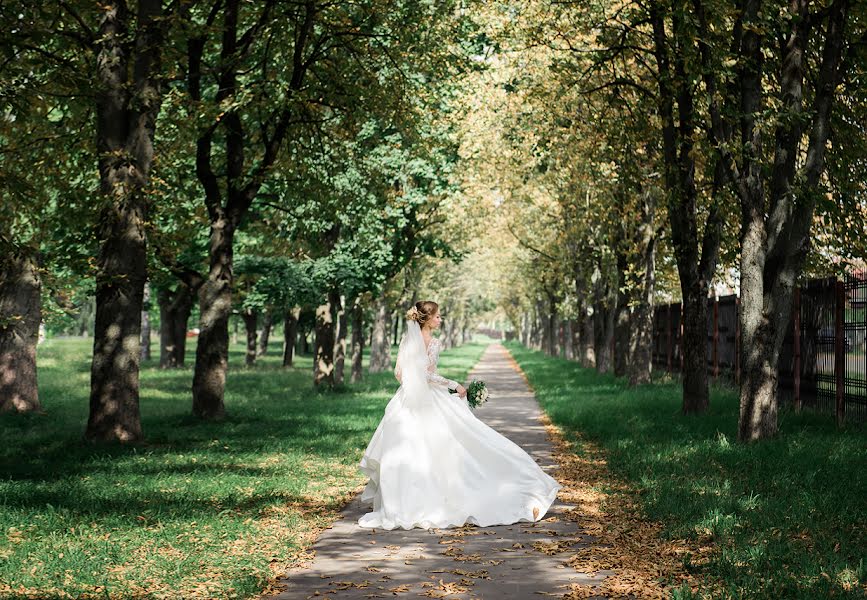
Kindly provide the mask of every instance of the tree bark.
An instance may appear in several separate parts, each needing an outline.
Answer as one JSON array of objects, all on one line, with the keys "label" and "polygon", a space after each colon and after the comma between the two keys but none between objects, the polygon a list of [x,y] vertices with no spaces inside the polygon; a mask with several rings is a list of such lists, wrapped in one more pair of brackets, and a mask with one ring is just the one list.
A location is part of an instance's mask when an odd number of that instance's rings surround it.
[{"label": "tree bark", "polygon": [[558,355],[557,342],[557,334],[556,325],[558,321],[556,303],[556,299],[553,295],[549,294],[548,299],[548,304],[544,319],[545,333],[545,339],[546,343],[545,352],[550,356],[554,357]]},{"label": "tree bark", "polygon": [[210,248],[210,266],[208,278],[199,291],[200,327],[192,389],[193,395],[193,415],[203,419],[222,419],[225,415],[224,394],[228,363],[229,330],[228,323],[232,305],[231,289],[233,274],[233,243],[234,227],[224,220],[218,220],[211,225]]},{"label": "tree bark", "polygon": [[391,347],[389,333],[389,326],[391,322],[391,314],[388,303],[387,298],[383,295],[376,300],[374,306],[375,315],[374,319],[370,351],[370,363],[368,369],[370,373],[375,373],[387,371],[391,369]]},{"label": "tree bark", "polygon": [[248,308],[243,310],[242,315],[245,327],[246,337],[246,344],[245,365],[248,366],[254,365],[258,354],[258,346],[257,342],[258,338],[258,310]]},{"label": "tree bark", "polygon": [[631,358],[629,354],[629,343],[631,323],[629,308],[625,304],[625,299],[619,303],[614,316],[614,344],[613,369],[615,376],[622,377],[626,375]]},{"label": "tree bark", "polygon": [[530,347],[530,316],[527,312],[523,312],[521,319],[521,333],[520,331],[521,339],[521,344],[525,347]]},{"label": "tree bark", "polygon": [[537,297],[532,321],[531,334],[531,345],[535,350],[545,351],[547,346],[545,319],[545,313],[546,315],[544,300]]},{"label": "tree bark", "polygon": [[165,290],[158,291],[158,301],[160,308],[160,368],[167,369],[183,367],[185,362],[186,334],[190,315],[195,297],[193,292],[186,284],[179,284],[175,291]]},{"label": "tree bark", "polygon": [[397,345],[400,340],[399,334],[400,320],[400,316],[399,311],[392,316],[393,320],[393,337],[391,343],[393,345]]},{"label": "tree bark", "polygon": [[36,256],[16,248],[3,248],[3,254],[0,258],[0,412],[16,411],[22,413],[42,410],[38,393],[36,353],[39,329],[42,318],[41,303],[41,281]]},{"label": "tree bark", "polygon": [[285,312],[284,318],[284,334],[283,357],[282,367],[292,367],[297,340],[298,324],[300,313],[300,307],[295,307]]},{"label": "tree bark", "polygon": [[[97,280],[96,299],[97,303],[91,376],[90,411],[85,437],[92,440],[132,442],[142,439],[139,406],[139,373],[141,354],[141,312],[143,301],[143,289],[146,278],[146,255],[144,201],[139,197],[118,203],[104,218],[105,227],[99,261],[101,268]],[[109,186],[123,188],[128,178],[108,176]]]},{"label": "tree bark", "polygon": [[259,348],[258,351],[258,356],[266,356],[268,349],[268,345],[270,340],[270,336],[273,324],[273,311],[269,309],[264,312],[262,331],[261,329]]},{"label": "tree bark", "polygon": [[352,349],[352,355],[351,382],[354,383],[361,381],[363,374],[363,345],[364,341],[363,328],[363,306],[359,297],[354,300],[351,316],[352,326],[351,351]]},{"label": "tree bark", "polygon": [[607,318],[607,312],[599,301],[594,306],[593,317],[593,324],[595,365],[596,369],[598,373],[607,373],[610,369],[610,343],[607,342],[606,328]]},{"label": "tree bark", "polygon": [[328,293],[327,301],[316,309],[315,334],[314,381],[315,388],[324,385],[332,389],[335,383],[334,362],[335,330],[335,310],[339,300],[338,292],[332,291]]},{"label": "tree bark", "polygon": [[644,195],[644,219],[641,244],[644,267],[641,279],[641,290],[633,316],[629,342],[630,346],[630,360],[627,374],[630,387],[651,382],[652,369],[653,317],[653,305],[655,286],[656,235],[654,230],[655,204],[652,194],[647,190]]},{"label": "tree bark", "polygon": [[607,373],[612,371],[614,358],[612,354],[617,297],[617,285],[609,279],[610,275],[602,275],[602,269],[598,268],[596,275],[596,280],[593,284],[594,307],[593,314],[593,340],[596,370],[600,373]]},{"label": "tree bark", "polygon": [[151,358],[151,329],[150,318],[151,288],[149,282],[145,282],[143,294],[143,303],[141,315],[142,324],[141,335],[141,361],[149,361]]},{"label": "tree bark", "polygon": [[[669,38],[664,22],[662,5],[654,3],[650,8],[656,61],[658,66],[659,106],[662,128],[665,181],[668,197],[668,214],[683,299],[684,328],[683,351],[684,362],[682,411],[687,414],[704,412],[708,408],[706,304],[709,282],[715,270],[721,234],[719,198],[719,182],[715,176],[714,192],[701,241],[699,239],[696,211],[698,193],[696,185],[695,111],[693,73],[689,72],[691,66],[683,48],[695,43],[679,10],[671,10],[673,43]],[[675,124],[675,99],[677,103],[677,124]],[[668,53],[674,48],[673,59]]]},{"label": "tree bark", "polygon": [[303,327],[299,330],[301,334],[300,337],[299,342],[301,353],[306,356],[311,353],[309,336],[310,332],[308,327]]},{"label": "tree bark", "polygon": [[347,318],[344,303],[345,299],[338,293],[333,297],[336,301],[335,309],[336,313],[336,324],[334,354],[334,379],[335,385],[342,385],[344,382],[344,373],[346,350]]},{"label": "tree bark", "polygon": [[[842,73],[841,60],[850,1],[837,0],[811,14],[809,2],[790,2],[785,34],[766,43],[761,1],[747,0],[741,12],[740,43],[734,46],[740,67],[736,89],[730,94],[731,104],[740,107],[736,119],[727,120],[729,112],[721,105],[708,34],[710,30],[701,1],[693,0],[700,28],[698,37],[711,122],[710,134],[716,153],[741,204],[741,303],[739,320],[742,339],[739,441],[754,441],[774,436],[777,431],[777,395],[779,356],[791,312],[794,286],[806,260],[817,197],[822,196],[821,179],[825,169],[824,157],[829,137],[831,109]],[[814,85],[813,104],[806,117],[803,105],[806,59],[810,31],[824,31],[824,41],[818,73],[806,81]],[[768,147],[763,138],[764,127],[756,119],[767,108],[766,94],[780,99],[782,118],[777,119],[772,162],[760,154]],[[779,52],[780,62],[773,70],[780,89],[768,93],[764,64],[767,56],[764,46]],[[731,139],[735,131],[741,133],[736,145],[745,148],[739,157],[733,153]],[[804,156],[803,165],[798,169],[798,158]],[[828,21],[824,30],[819,26],[821,21]],[[766,193],[765,177],[771,185]]]},{"label": "tree bark", "polygon": [[584,368],[596,368],[596,363],[594,319],[587,315],[585,309],[582,313],[580,334],[581,342],[581,363]]},{"label": "tree bark", "polygon": [[[216,91],[210,103],[211,107],[221,107],[220,118],[201,128],[196,144],[196,174],[201,186],[211,226],[209,275],[199,294],[202,314],[193,385],[193,414],[204,419],[219,419],[225,415],[224,395],[228,361],[228,321],[231,309],[231,290],[233,282],[232,257],[234,234],[259,192],[278,156],[293,119],[298,117],[287,104],[269,118],[269,123],[256,122],[258,135],[249,136],[242,103],[237,102],[239,91],[238,79],[252,45],[250,36],[256,31],[256,26],[239,36],[241,0],[226,0],[219,11],[212,11],[208,26],[219,13],[223,18],[222,28],[204,27],[201,35],[187,39],[187,89],[192,102],[204,104],[202,77],[214,75]],[[308,53],[318,8],[314,2],[304,2],[293,32],[294,45],[291,63],[287,64],[287,87],[292,97],[303,87],[305,76],[313,58],[303,59]],[[203,73],[202,62],[209,35],[219,30],[219,59]],[[218,128],[225,151],[220,160],[226,182],[222,185],[213,164],[213,148]],[[259,20],[266,23],[274,4],[269,2],[262,5]],[[257,158],[253,165],[247,166],[247,153],[254,144]]]},{"label": "tree bark", "polygon": [[688,290],[683,300],[683,370],[682,377],[683,397],[682,410],[685,414],[706,412],[709,404],[707,365],[707,286],[697,281],[695,286]]},{"label": "tree bark", "polygon": [[[145,227],[148,217],[149,201],[145,190],[152,162],[155,125],[161,102],[161,46],[168,20],[162,19],[162,2],[158,0],[139,0],[134,36],[127,30],[132,19],[124,2],[110,1],[104,5],[97,40],[97,142],[100,191],[106,203],[101,211],[99,231],[100,249],[97,260],[96,305],[89,416],[85,436],[91,440],[132,442],[142,439],[139,409],[139,373],[141,354],[141,317],[147,258]],[[130,53],[130,37],[134,38]]]}]

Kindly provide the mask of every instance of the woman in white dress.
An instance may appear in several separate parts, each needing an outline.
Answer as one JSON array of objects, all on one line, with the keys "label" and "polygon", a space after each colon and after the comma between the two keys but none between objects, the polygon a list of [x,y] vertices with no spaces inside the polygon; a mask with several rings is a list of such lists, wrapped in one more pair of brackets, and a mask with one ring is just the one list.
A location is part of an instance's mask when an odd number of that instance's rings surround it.
[{"label": "woman in white dress", "polygon": [[[443,528],[461,526],[467,523],[484,526],[539,520],[547,512],[561,486],[540,468],[524,450],[476,418],[465,400],[466,392],[464,387],[439,375],[436,370],[441,344],[431,333],[439,327],[441,320],[436,302],[417,302],[407,314],[407,332],[401,342],[395,373],[401,385],[385,409],[385,413],[360,461],[360,469],[370,478],[361,500],[372,502],[373,510],[359,519],[359,526],[380,529]],[[448,392],[449,388],[457,390],[458,396]]]}]

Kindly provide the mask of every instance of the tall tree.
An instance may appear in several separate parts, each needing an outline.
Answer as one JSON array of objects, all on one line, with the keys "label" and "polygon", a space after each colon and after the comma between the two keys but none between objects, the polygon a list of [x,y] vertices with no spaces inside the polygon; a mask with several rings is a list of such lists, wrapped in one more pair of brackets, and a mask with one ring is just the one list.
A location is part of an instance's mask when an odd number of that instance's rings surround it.
[{"label": "tall tree", "polygon": [[0,183],[4,199],[0,204],[0,411],[27,412],[40,409],[37,378],[36,351],[40,323],[71,307],[64,295],[72,283],[86,272],[93,241],[88,234],[93,216],[92,188],[95,182],[88,172],[94,157],[89,138],[80,134],[92,126],[89,101],[81,92],[91,85],[91,38],[80,30],[73,17],[75,4],[60,7],[55,4],[9,0],[0,11],[0,106]]},{"label": "tall tree", "polygon": [[[203,125],[196,143],[196,174],[202,187],[210,224],[209,267],[207,277],[199,292],[201,320],[193,384],[193,414],[204,419],[220,419],[225,413],[223,398],[228,364],[228,320],[232,305],[233,249],[235,233],[267,177],[293,122],[303,118],[290,99],[301,91],[310,63],[317,59],[323,39],[315,40],[314,26],[319,10],[315,1],[310,1],[288,8],[285,14],[275,14],[275,1],[263,2],[253,15],[242,14],[241,0],[212,2],[198,33],[190,37],[187,47],[187,93],[194,104],[212,118]],[[272,115],[258,122],[259,134],[250,133],[243,97],[248,84],[265,92],[268,80],[285,67],[289,70],[283,80],[287,94],[283,105],[262,108]],[[271,43],[284,36],[294,41],[286,50],[292,58],[287,66],[278,62],[271,52]],[[209,85],[203,65],[209,58],[205,51],[214,43],[218,46],[215,55],[217,87]],[[224,145],[219,157],[224,163],[224,182],[220,181],[215,163],[218,157],[215,141]],[[252,82],[243,79],[251,64],[260,65]],[[287,32],[274,25],[283,19],[291,29]],[[256,161],[250,165],[249,152],[256,152]],[[212,27],[220,16],[222,21],[221,27]]]},{"label": "tall tree", "polygon": [[[747,442],[771,437],[777,433],[779,356],[792,308],[793,291],[806,259],[817,202],[824,192],[825,157],[831,130],[832,111],[845,65],[843,59],[850,28],[857,23],[864,27],[863,6],[854,20],[848,0],[835,0],[821,7],[807,0],[793,1],[783,10],[786,18],[781,19],[760,0],[746,0],[736,13],[713,10],[700,0],[693,0],[692,6],[700,34],[698,40],[711,120],[710,132],[720,161],[740,202],[742,217],[740,247],[741,298],[740,321],[742,342],[739,439]],[[725,46],[712,29],[720,18],[734,23],[734,41]]]},{"label": "tall tree", "polygon": [[[700,132],[701,116],[696,105],[696,79],[682,41],[691,35],[686,17],[678,4],[668,7],[662,3],[650,3],[649,16],[653,30],[653,44],[658,86],[658,114],[660,120],[668,215],[683,300],[683,413],[701,413],[707,409],[709,401],[707,370],[707,301],[711,279],[715,272],[719,249],[722,223],[719,193],[712,195],[703,231],[700,236],[699,205],[700,194],[697,180],[700,154],[695,141]],[[674,40],[669,39],[669,30]]]}]

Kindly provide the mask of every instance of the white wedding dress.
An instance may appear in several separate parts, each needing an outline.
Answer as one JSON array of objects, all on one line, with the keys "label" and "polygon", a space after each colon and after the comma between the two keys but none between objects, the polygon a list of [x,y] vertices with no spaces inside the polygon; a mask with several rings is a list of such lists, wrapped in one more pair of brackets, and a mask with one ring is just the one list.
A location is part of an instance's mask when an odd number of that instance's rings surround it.
[{"label": "white wedding dress", "polygon": [[447,392],[458,384],[439,375],[436,368],[441,346],[438,338],[433,338],[426,349],[417,323],[409,320],[407,334],[401,344],[395,373],[402,384],[385,409],[385,413],[360,461],[360,470],[370,478],[360,498],[373,504],[373,510],[359,519],[359,526],[379,529],[445,528],[471,524],[485,526],[538,520],[547,512],[561,486],[540,468],[524,450],[475,417],[465,398]]}]

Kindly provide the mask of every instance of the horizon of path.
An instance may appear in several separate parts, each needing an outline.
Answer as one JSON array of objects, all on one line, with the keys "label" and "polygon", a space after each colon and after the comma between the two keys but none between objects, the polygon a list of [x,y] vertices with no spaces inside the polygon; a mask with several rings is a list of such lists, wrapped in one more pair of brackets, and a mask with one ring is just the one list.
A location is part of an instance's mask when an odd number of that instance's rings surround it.
[{"label": "horizon of path", "polygon": [[[581,531],[576,523],[562,517],[572,506],[564,504],[558,498],[544,517],[537,522],[485,527],[468,526],[448,529],[374,530],[358,527],[357,520],[371,509],[356,495],[343,510],[338,520],[320,534],[313,547],[315,558],[304,566],[289,571],[277,584],[287,586],[278,595],[264,596],[262,600],[326,599],[342,600],[421,596],[452,599],[513,600],[542,597],[559,597],[570,591],[570,584],[599,585],[610,573],[601,571],[592,576],[578,572],[568,565],[569,558],[580,548],[588,545],[594,539]],[[556,477],[557,466],[552,456],[552,445],[540,420],[542,413],[534,396],[507,349],[499,343],[492,343],[467,377],[486,381],[491,394],[490,401],[475,410],[478,417],[527,451],[546,472]],[[533,543],[554,541],[570,549],[550,555],[534,548]]]}]

